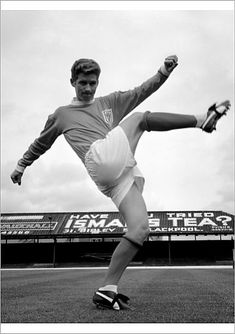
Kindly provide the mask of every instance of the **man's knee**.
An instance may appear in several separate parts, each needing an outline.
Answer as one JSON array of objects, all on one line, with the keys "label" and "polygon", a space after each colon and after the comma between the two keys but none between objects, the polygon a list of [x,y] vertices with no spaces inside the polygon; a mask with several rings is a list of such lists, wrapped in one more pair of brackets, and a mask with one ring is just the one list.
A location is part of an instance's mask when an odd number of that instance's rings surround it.
[{"label": "man's knee", "polygon": [[147,117],[147,115],[151,112],[147,111],[144,113],[140,112],[136,112],[132,115],[135,117],[136,123],[137,124],[139,129],[142,131],[148,130]]},{"label": "man's knee", "polygon": [[142,131],[149,131],[147,132],[151,131],[148,123],[148,118],[150,113],[152,112],[149,111],[144,112],[146,113],[142,113],[142,119],[140,123],[140,127]]},{"label": "man's knee", "polygon": [[143,127],[143,122],[145,122],[145,113],[139,112],[135,112],[119,124],[122,126],[124,125],[124,127],[130,126],[132,130],[133,129],[139,129],[143,131],[144,125]]},{"label": "man's knee", "polygon": [[142,246],[144,242],[147,238],[150,232],[150,230],[147,222],[145,223],[140,225],[133,230],[128,231],[126,234],[126,238],[139,245],[140,246]]}]

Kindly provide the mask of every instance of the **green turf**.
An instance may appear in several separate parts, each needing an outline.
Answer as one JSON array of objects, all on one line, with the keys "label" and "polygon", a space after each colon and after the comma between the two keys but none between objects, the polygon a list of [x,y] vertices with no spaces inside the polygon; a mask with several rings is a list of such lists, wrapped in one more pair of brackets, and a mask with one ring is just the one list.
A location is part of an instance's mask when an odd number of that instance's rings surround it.
[{"label": "green turf", "polygon": [[2,271],[2,323],[233,323],[233,299],[233,269],[154,269],[150,270],[146,269],[139,270],[135,269],[127,269],[121,281],[119,290],[130,297],[132,306],[136,307],[134,311],[124,311],[100,310],[95,308],[91,301],[94,291],[101,284],[105,271],[101,269],[97,270],[76,270]]}]

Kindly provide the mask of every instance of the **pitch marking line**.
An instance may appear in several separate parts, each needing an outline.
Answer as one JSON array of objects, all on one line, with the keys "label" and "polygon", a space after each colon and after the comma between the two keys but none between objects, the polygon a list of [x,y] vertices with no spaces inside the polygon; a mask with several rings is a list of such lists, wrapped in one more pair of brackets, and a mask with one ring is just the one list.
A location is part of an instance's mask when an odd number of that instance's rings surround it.
[{"label": "pitch marking line", "polygon": [[[152,270],[163,269],[214,269],[233,269],[232,265],[222,265],[218,266],[133,266],[127,267],[127,270],[135,269],[139,270],[148,269]],[[1,268],[1,271],[27,271],[54,270],[101,270],[108,269],[108,265],[104,267],[64,267],[58,268],[60,267],[52,268],[46,268],[48,267],[42,268]]]}]

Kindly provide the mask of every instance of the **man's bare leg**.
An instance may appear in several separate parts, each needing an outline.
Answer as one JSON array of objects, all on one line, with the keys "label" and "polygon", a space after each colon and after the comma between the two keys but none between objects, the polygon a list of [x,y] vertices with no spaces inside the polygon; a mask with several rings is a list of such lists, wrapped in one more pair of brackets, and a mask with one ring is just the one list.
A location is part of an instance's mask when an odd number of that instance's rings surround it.
[{"label": "man's bare leg", "polygon": [[104,285],[96,291],[92,301],[99,307],[103,307],[112,308],[117,310],[129,308],[128,301],[129,298],[123,295],[118,294],[117,287],[121,277],[126,268],[142,246],[144,241],[147,237],[149,232],[147,209],[142,195],[134,181],[134,183],[122,201],[119,207],[119,211],[123,217],[127,225],[128,231],[116,248],[114,252],[104,281]]},{"label": "man's bare leg", "polygon": [[149,231],[148,224],[148,216],[146,206],[142,195],[134,182],[127,194],[124,198],[119,207],[119,211],[124,219],[127,225],[128,231],[115,250],[113,254],[107,274],[105,278],[104,285],[117,285],[124,271],[130,262],[142,246],[144,241],[147,236]]}]

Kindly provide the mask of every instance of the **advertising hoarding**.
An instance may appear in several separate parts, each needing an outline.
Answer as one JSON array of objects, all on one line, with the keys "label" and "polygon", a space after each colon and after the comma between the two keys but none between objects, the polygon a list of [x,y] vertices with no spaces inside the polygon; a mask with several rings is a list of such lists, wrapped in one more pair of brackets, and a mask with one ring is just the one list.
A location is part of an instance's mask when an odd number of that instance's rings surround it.
[{"label": "advertising hoarding", "polygon": [[[126,224],[118,212],[69,212],[65,213],[53,213],[1,214],[1,235],[4,236],[58,236],[67,237],[91,235],[98,236],[102,235],[107,236],[120,236],[127,231]],[[223,234],[234,233],[234,215],[221,211],[150,211],[148,214],[149,227],[152,235],[163,234]]]}]

